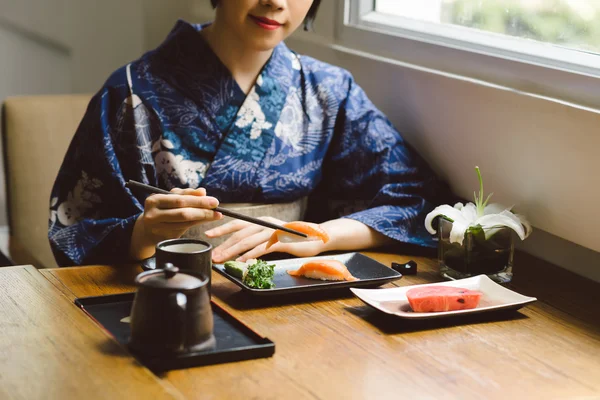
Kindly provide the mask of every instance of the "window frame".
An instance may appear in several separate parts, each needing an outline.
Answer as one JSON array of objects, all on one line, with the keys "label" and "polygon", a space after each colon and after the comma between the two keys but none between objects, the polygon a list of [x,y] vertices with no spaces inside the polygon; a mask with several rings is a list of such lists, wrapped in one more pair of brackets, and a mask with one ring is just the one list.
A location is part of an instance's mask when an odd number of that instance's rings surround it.
[{"label": "window frame", "polygon": [[450,24],[439,24],[375,12],[375,0],[339,0],[335,33],[338,50],[356,51],[397,62],[477,80],[556,99],[586,107],[600,108],[600,55],[514,37],[481,31]]}]

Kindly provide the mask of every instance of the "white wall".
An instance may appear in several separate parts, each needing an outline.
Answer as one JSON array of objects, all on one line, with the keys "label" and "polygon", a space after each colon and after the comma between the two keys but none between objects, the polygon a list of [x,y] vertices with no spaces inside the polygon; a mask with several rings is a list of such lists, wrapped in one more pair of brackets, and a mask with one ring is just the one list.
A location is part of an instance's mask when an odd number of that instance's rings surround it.
[{"label": "white wall", "polygon": [[[478,186],[473,166],[478,165],[483,171],[486,193],[494,192],[494,200],[508,205],[515,204],[520,212],[528,216],[534,226],[534,234],[517,246],[529,253],[594,280],[600,281],[600,230],[600,213],[596,212],[596,205],[600,203],[600,186],[595,184],[595,171],[600,170],[600,158],[596,154],[600,146],[600,112],[563,103],[560,99],[545,99],[515,90],[386,59],[335,46],[335,1],[324,1],[319,12],[314,33],[298,32],[287,44],[297,51],[349,69],[376,105],[382,109],[407,139],[451,185],[457,194],[469,199]],[[209,7],[201,6],[196,11],[196,19],[210,20],[212,13]]]},{"label": "white wall", "polygon": [[[130,0],[126,1],[112,0],[97,1],[93,0],[0,0],[0,25],[24,38],[33,38],[49,47],[59,48],[70,57],[70,85],[64,85],[63,93],[96,91],[113,70],[132,59],[138,57],[144,49],[145,43],[143,0]],[[36,65],[28,65],[23,61],[23,69],[35,69],[40,74],[45,74],[45,66],[43,62]],[[21,77],[17,74],[10,76],[0,76],[3,81]],[[14,52],[2,53],[2,57],[10,58],[18,55]],[[13,93],[0,93],[3,97]]]},{"label": "white wall", "polygon": [[75,93],[97,91],[112,72],[119,67],[140,56],[145,48],[145,33],[144,29],[143,0],[104,0],[100,1],[92,0],[67,0],[71,3],[69,15],[69,22],[66,27],[68,38],[68,43],[73,52],[73,89]]},{"label": "white wall", "polygon": [[[60,93],[71,88],[70,67],[71,56],[68,49],[44,41],[43,39],[25,35],[15,29],[0,22],[0,54],[4,55],[0,59],[0,94],[21,93],[35,93],[41,91],[48,93]],[[39,65],[44,65],[43,70]]]},{"label": "white wall", "polygon": [[[0,102],[9,96],[38,94],[89,93],[97,91],[109,74],[118,67],[141,54],[145,45],[144,17],[142,0],[105,0],[101,1],[89,0],[0,0]],[[0,173],[0,226],[6,224],[4,175]]]},{"label": "white wall", "polygon": [[173,27],[178,19],[185,19],[192,23],[192,15],[196,0],[143,0],[144,18],[145,46],[148,50],[154,48],[162,42]]}]

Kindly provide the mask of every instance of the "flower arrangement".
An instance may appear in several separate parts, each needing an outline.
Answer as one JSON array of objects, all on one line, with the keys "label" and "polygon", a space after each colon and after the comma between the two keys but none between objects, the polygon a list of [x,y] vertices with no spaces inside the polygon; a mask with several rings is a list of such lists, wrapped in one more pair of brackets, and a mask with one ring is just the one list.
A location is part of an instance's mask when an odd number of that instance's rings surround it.
[{"label": "flower arrangement", "polygon": [[474,203],[457,203],[453,206],[447,205],[441,205],[437,207],[426,216],[425,227],[432,235],[438,233],[433,226],[433,221],[439,216],[439,258],[442,275],[453,278],[461,278],[484,272],[491,275],[501,272],[504,277],[496,279],[504,282],[509,281],[512,276],[512,258],[513,248],[511,231],[514,231],[522,241],[529,236],[532,230],[531,226],[524,216],[513,212],[511,207],[506,207],[497,203],[488,204],[492,194],[488,195],[484,201],[483,181],[479,167],[475,167],[479,182],[479,193],[474,193]]},{"label": "flower arrangement", "polygon": [[425,225],[429,233],[436,234],[436,230],[432,226],[433,221],[437,216],[442,216],[453,223],[452,230],[450,234],[450,242],[462,244],[467,231],[474,231],[482,228],[487,240],[491,236],[498,227],[506,226],[516,232],[522,241],[531,234],[532,228],[523,215],[513,213],[510,208],[497,203],[487,204],[494,193],[488,195],[484,202],[483,181],[479,167],[475,167],[478,177],[480,190],[478,194],[474,193],[474,197],[475,203],[457,203],[452,207],[448,205],[442,205],[437,207],[426,216]]}]

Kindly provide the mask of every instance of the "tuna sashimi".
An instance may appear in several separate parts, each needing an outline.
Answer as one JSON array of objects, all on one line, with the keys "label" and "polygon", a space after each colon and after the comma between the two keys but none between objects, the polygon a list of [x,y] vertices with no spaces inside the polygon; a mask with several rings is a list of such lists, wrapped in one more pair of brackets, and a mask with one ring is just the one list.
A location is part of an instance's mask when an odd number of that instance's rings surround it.
[{"label": "tuna sashimi", "polygon": [[311,261],[302,265],[298,270],[292,271],[288,271],[288,274],[294,276],[302,276],[314,279],[340,281],[354,281],[359,280],[351,274],[343,263],[337,260],[330,260],[322,259],[320,260]]},{"label": "tuna sashimi", "polygon": [[481,292],[458,287],[442,286],[427,286],[425,287],[418,287],[408,290],[406,294],[411,307],[414,312],[439,312],[452,311],[476,308],[482,296]]},{"label": "tuna sashimi", "polygon": [[295,222],[290,222],[283,225],[285,227],[306,234],[308,238],[304,238],[281,230],[276,230],[271,236],[265,248],[268,249],[274,244],[278,242],[284,242],[288,243],[291,242],[314,241],[320,240],[326,243],[329,241],[329,236],[325,230],[324,230],[317,224],[300,221],[293,221]]}]

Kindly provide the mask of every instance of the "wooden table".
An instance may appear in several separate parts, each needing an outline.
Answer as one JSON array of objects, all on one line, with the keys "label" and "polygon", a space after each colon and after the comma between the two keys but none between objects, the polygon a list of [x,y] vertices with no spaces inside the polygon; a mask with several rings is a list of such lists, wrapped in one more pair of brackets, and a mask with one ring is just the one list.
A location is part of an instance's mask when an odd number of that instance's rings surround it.
[{"label": "wooden table", "polygon": [[156,377],[148,370],[136,362],[114,341],[103,331],[96,326],[32,266],[0,267],[0,399],[101,399],[136,398],[169,399],[183,397],[169,383]]},{"label": "wooden table", "polygon": [[[600,330],[597,323],[586,322],[540,301],[517,312],[428,321],[407,321],[385,315],[368,307],[348,292],[334,296],[313,294],[282,299],[253,298],[241,292],[238,287],[217,274],[213,274],[213,299],[236,317],[276,343],[276,354],[271,358],[167,372],[159,378],[175,387],[187,398],[210,399],[248,398],[267,399],[379,399],[391,398],[424,399],[547,399],[600,398]],[[76,297],[133,291],[132,280],[140,270],[138,266],[109,267],[95,266],[45,270],[41,273],[55,284],[71,301]],[[411,256],[419,265],[419,275],[407,277],[385,287],[391,287],[438,281],[435,260]],[[364,253],[387,265],[393,261],[406,262],[409,258],[392,254]],[[121,357],[115,357],[114,370],[125,368]],[[90,353],[99,358],[98,351],[91,348]],[[523,291],[527,295],[537,295]]]}]

